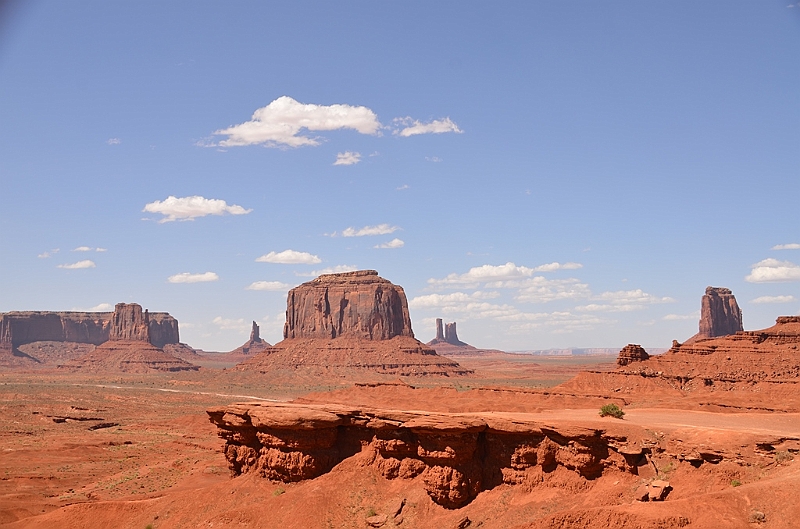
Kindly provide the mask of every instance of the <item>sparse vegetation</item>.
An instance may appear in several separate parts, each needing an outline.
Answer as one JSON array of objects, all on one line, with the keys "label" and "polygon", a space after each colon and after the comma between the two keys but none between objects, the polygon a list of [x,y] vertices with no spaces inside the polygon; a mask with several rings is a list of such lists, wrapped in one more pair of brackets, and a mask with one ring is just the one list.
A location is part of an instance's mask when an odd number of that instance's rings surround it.
[{"label": "sparse vegetation", "polygon": [[741,483],[739,480],[735,479],[732,480],[731,481],[731,486],[736,487],[740,486],[741,484]]},{"label": "sparse vegetation", "polygon": [[367,518],[378,515],[377,514],[377,513],[373,507],[369,507],[367,510],[366,515]]},{"label": "sparse vegetation", "polygon": [[279,486],[273,492],[273,496],[279,496],[285,493],[285,489],[284,488]]},{"label": "sparse vegetation", "polygon": [[793,460],[793,456],[790,452],[786,451],[780,451],[775,453],[774,458],[775,462],[780,464],[781,463],[788,462]]},{"label": "sparse vegetation", "polygon": [[602,417],[610,416],[618,419],[622,419],[625,413],[618,405],[612,403],[601,406],[599,414]]}]

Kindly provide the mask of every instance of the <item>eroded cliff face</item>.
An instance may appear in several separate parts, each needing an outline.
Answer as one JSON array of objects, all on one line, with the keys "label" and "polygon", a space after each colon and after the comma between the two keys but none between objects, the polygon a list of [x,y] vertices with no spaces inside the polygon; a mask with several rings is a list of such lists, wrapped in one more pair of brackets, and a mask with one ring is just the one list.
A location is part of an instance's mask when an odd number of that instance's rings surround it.
[{"label": "eroded cliff face", "polygon": [[628,344],[622,349],[618,355],[617,362],[618,366],[625,366],[631,363],[647,360],[651,357],[641,345],[635,344]]},{"label": "eroded cliff face", "polygon": [[[98,345],[111,339],[112,331],[117,333],[115,339],[119,339],[128,334],[136,340],[141,340],[145,336],[149,336],[148,341],[157,347],[179,343],[178,321],[167,313],[148,313],[148,330],[141,326],[143,321],[139,321],[135,331],[129,325],[136,325],[130,318],[144,318],[144,315],[134,316],[135,307],[139,307],[138,312],[141,314],[141,306],[134,304],[117,304],[126,314],[115,316],[115,312],[45,312],[37,311],[0,313],[0,348],[13,349],[26,344],[43,341],[80,343]],[[113,330],[116,320],[117,330]]]},{"label": "eroded cliff face", "polygon": [[701,318],[699,324],[699,331],[695,338],[710,338],[730,335],[743,330],[742,317],[741,311],[730,289],[708,286],[701,302]]},{"label": "eroded cliff face", "polygon": [[371,340],[387,340],[397,336],[413,337],[406,296],[402,288],[382,278],[373,269],[346,273],[322,275],[289,291],[288,297],[284,338],[310,338],[331,339],[345,336]]},{"label": "eroded cliff face", "polygon": [[234,475],[255,472],[268,479],[290,482],[314,478],[323,474],[345,459],[361,452],[366,463],[388,479],[412,479],[419,476],[428,495],[437,503],[448,508],[458,508],[472,501],[478,493],[501,484],[519,484],[542,479],[544,473],[567,472],[584,479],[598,478],[606,466],[636,472],[644,453],[640,447],[629,451],[627,456],[614,447],[625,443],[625,436],[614,436],[602,430],[572,426],[557,429],[528,421],[510,420],[488,414],[462,415],[347,408],[334,405],[307,405],[275,403],[246,403],[207,410],[210,419],[219,429],[218,433],[225,441],[224,454]]}]

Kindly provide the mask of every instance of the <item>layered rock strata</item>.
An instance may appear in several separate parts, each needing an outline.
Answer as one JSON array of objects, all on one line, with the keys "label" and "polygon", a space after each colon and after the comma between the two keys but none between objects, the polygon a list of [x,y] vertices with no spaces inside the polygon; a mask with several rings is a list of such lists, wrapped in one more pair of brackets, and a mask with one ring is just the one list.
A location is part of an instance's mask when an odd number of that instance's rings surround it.
[{"label": "layered rock strata", "polygon": [[[116,312],[30,312],[10,312],[0,314],[0,349],[15,349],[22,345],[40,341],[69,342],[98,345],[111,339],[112,327]],[[159,348],[167,344],[179,344],[179,332],[177,320],[167,313],[148,313],[149,342]],[[129,307],[136,304],[121,304]],[[137,332],[143,333],[141,326]]]},{"label": "layered rock strata", "polygon": [[373,269],[337,274],[326,274],[292,289],[288,293],[284,338],[312,338],[329,339],[346,336],[372,340],[387,340],[396,336],[413,337],[406,296],[402,288],[382,278]]},{"label": "layered rock strata", "polygon": [[414,339],[405,293],[402,288],[378,276],[376,271],[367,270],[338,274],[326,274],[293,289],[288,293],[284,340],[236,366],[237,370],[258,372],[288,379],[300,376],[310,377],[361,378],[372,375],[413,376],[457,376],[471,373],[453,361],[437,355],[435,351]]},{"label": "layered rock strata", "polygon": [[631,363],[643,361],[649,359],[650,355],[646,351],[641,345],[635,344],[628,344],[620,351],[617,360],[617,364],[620,366],[625,366]]},{"label": "layered rock strata", "polygon": [[743,330],[742,317],[741,311],[731,290],[726,288],[708,286],[701,301],[701,315],[698,334],[691,338],[692,341],[709,338],[731,335]]},{"label": "layered rock strata", "polygon": [[426,491],[433,501],[448,508],[458,508],[472,501],[478,493],[502,484],[517,484],[542,479],[543,474],[562,470],[584,479],[593,479],[600,476],[605,468],[613,467],[635,473],[640,465],[645,464],[642,448],[619,450],[626,441],[625,435],[614,436],[603,430],[576,426],[556,428],[532,421],[512,420],[489,414],[444,414],[351,408],[334,405],[307,405],[276,403],[245,403],[211,409],[206,412],[225,442],[224,453],[233,475],[253,472],[268,479],[290,482],[312,479],[325,473],[344,460],[361,452],[364,462],[388,479],[413,479],[419,477]]}]

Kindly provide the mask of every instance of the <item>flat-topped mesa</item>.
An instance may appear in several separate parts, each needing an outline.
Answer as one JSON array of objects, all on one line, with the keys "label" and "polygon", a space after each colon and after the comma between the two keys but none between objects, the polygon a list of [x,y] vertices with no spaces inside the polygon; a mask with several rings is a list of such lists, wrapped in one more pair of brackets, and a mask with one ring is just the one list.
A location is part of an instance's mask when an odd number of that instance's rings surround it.
[{"label": "flat-topped mesa", "polygon": [[713,287],[708,286],[705,291],[701,304],[701,318],[699,324],[699,331],[695,338],[700,339],[731,335],[743,330],[742,317],[741,311],[731,290],[727,288]]},{"label": "flat-topped mesa", "polygon": [[617,364],[620,366],[625,366],[631,363],[647,360],[651,357],[641,345],[635,344],[628,344],[620,351],[617,360]]},{"label": "flat-topped mesa", "polygon": [[345,336],[371,340],[387,340],[397,336],[413,337],[406,296],[402,288],[381,277],[373,269],[336,274],[324,274],[313,280],[302,284],[288,291],[286,322],[284,328],[284,338],[317,338],[330,339]]},{"label": "flat-topped mesa", "polygon": [[137,341],[150,342],[149,312],[146,309],[143,313],[141,305],[133,304],[118,303],[115,307],[111,320],[111,327],[109,335],[109,341]]}]

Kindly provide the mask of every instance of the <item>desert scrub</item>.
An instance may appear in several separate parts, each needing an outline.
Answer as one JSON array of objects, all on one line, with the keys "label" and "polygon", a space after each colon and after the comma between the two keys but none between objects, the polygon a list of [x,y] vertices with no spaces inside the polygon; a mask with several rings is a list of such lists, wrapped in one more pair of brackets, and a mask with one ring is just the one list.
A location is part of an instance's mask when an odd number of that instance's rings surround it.
[{"label": "desert scrub", "polygon": [[792,461],[793,457],[791,453],[787,451],[780,451],[775,453],[774,458],[775,462],[780,464],[785,462]]},{"label": "desert scrub", "polygon": [[282,487],[278,487],[274,490],[273,495],[274,496],[279,496],[285,493],[285,489]]},{"label": "desert scrub", "polygon": [[610,416],[618,419],[622,419],[625,414],[623,410],[620,407],[613,403],[601,406],[599,414],[602,417]]},{"label": "desert scrub", "polygon": [[733,487],[737,487],[741,486],[741,482],[739,480],[735,479],[734,479],[732,480],[731,481],[731,486]]}]

